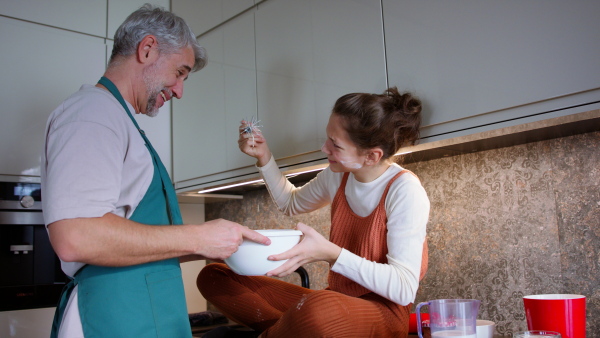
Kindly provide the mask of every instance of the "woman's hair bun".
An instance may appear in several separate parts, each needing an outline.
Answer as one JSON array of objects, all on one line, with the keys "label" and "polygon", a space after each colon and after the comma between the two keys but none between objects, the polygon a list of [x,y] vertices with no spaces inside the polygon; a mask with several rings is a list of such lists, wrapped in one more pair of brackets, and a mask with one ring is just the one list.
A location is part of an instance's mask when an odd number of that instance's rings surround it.
[{"label": "woman's hair bun", "polygon": [[405,93],[401,94],[396,87],[392,87],[387,89],[385,93],[390,97],[398,113],[409,115],[420,115],[422,107],[421,105],[421,101],[410,93]]},{"label": "woman's hair bun", "polygon": [[396,129],[395,135],[399,148],[406,145],[412,145],[418,140],[421,121],[421,117],[422,105],[420,100],[408,92],[400,93],[396,87],[391,87],[384,92],[390,97],[392,106],[387,110],[390,115],[389,117]]}]

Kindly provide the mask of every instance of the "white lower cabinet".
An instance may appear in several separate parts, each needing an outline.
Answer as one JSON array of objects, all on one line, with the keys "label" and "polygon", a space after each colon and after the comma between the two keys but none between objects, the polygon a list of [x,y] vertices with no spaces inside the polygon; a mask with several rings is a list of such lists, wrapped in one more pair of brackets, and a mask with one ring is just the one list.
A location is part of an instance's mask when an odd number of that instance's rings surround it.
[{"label": "white lower cabinet", "polygon": [[0,311],[0,337],[23,338],[45,338],[49,337],[51,333],[55,310],[53,306],[52,308],[43,308],[9,311]]},{"label": "white lower cabinet", "polygon": [[[201,294],[196,284],[197,277],[199,273],[206,264],[206,260],[198,260],[181,263],[182,276],[188,313],[194,313],[206,311],[207,307],[207,302]],[[202,224],[205,220],[205,204],[199,204],[179,203],[184,224]]]}]

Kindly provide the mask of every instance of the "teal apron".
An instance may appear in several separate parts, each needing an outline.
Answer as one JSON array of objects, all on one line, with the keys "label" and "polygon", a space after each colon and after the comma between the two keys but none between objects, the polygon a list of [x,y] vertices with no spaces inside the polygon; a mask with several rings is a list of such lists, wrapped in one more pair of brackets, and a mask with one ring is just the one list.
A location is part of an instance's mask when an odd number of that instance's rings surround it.
[{"label": "teal apron", "polygon": [[[87,265],[78,271],[71,282],[65,286],[54,319],[51,338],[57,336],[67,302],[74,287],[78,285],[78,304],[83,331],[86,338],[97,337],[191,337],[191,332],[186,305],[182,278],[178,258],[124,267],[106,267]],[[149,225],[182,224],[182,220],[173,186],[166,170],[159,157],[131,114],[123,98],[114,84],[103,76],[99,82],[111,92],[124,108],[143,138],[153,160],[154,172],[152,181],[146,193],[130,218],[130,220]]]}]

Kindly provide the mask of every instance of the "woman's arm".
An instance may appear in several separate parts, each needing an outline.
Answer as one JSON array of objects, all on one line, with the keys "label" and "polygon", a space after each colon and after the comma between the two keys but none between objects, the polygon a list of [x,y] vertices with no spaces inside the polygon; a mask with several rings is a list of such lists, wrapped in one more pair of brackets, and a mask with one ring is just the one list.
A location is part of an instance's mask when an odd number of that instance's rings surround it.
[{"label": "woman's arm", "polygon": [[332,197],[327,185],[334,179],[330,177],[333,173],[326,169],[320,173],[312,180],[303,186],[298,188],[289,182],[286,177],[282,174],[272,156],[266,165],[258,168],[260,173],[264,180],[270,195],[280,211],[287,215],[296,215],[313,211],[323,207],[331,202]]},{"label": "woman's arm", "polygon": [[[279,169],[269,148],[266,140],[258,128],[252,127],[252,123],[242,120],[239,129],[240,135],[238,139],[238,145],[241,151],[246,154],[257,159],[256,165],[264,180],[270,194],[279,209],[287,215],[294,215],[313,211],[322,207],[330,203],[333,196],[327,189],[331,187],[331,184],[335,184],[335,177],[327,177],[324,179],[319,179],[323,172],[310,182],[301,188],[297,188],[289,182]],[[336,183],[339,185],[339,178]],[[337,186],[334,186],[334,192]]]}]

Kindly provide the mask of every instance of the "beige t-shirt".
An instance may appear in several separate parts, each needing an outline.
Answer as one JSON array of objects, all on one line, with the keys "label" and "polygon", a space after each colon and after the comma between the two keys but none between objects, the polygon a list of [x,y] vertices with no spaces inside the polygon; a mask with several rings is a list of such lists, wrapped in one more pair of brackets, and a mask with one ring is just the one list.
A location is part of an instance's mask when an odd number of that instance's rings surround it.
[{"label": "beige t-shirt", "polygon": [[[106,90],[90,85],[83,85],[81,89],[66,100],[50,115],[46,129],[46,142],[42,157],[41,173],[42,191],[42,207],[46,226],[61,219],[100,217],[109,212],[127,218],[131,216],[148,189],[153,176],[153,166],[151,157],[140,134],[119,102]],[[71,277],[84,264],[62,262],[63,271]],[[133,107],[128,103],[130,111],[134,112]]]}]

